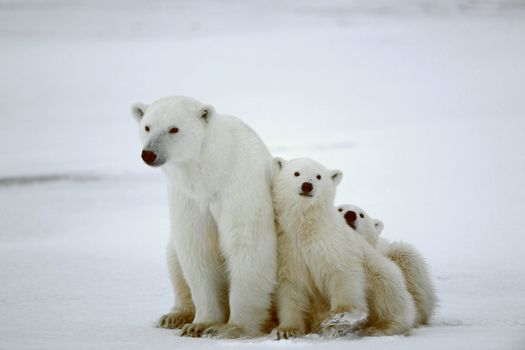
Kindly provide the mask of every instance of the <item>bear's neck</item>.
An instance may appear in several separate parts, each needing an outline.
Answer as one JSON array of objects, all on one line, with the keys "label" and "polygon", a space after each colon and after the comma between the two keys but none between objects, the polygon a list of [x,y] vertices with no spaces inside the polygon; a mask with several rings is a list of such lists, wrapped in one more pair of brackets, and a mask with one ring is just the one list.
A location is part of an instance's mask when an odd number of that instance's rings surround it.
[{"label": "bear's neck", "polygon": [[278,220],[281,227],[288,233],[308,237],[314,237],[321,233],[331,229],[334,224],[337,220],[337,214],[332,205],[329,206],[318,205],[314,206],[309,206],[299,207],[291,206],[282,210],[278,210]]}]

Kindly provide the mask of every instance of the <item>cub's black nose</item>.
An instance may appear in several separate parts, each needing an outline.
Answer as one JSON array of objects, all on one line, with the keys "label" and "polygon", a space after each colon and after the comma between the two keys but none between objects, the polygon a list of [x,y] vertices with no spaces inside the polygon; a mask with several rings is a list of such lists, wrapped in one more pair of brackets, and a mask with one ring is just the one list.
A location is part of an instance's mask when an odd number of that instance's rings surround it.
[{"label": "cub's black nose", "polygon": [[157,157],[155,153],[151,151],[143,150],[141,156],[144,162],[149,165],[153,165]]},{"label": "cub's black nose", "polygon": [[352,226],[353,226],[353,224],[357,218],[357,216],[356,212],[352,211],[349,211],[345,213],[344,217],[347,223],[348,224]]},{"label": "cub's black nose", "polygon": [[313,185],[309,182],[304,182],[301,187],[301,189],[303,192],[304,193],[308,193],[312,192],[313,188]]}]

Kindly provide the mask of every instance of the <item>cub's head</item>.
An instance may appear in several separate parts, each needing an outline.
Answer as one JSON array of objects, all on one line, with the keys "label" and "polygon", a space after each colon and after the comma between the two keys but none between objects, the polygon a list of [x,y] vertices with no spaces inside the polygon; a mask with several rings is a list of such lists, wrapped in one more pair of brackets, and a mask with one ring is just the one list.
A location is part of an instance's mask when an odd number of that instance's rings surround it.
[{"label": "cub's head", "polygon": [[308,208],[321,205],[328,207],[333,206],[336,188],[342,178],[342,172],[338,170],[329,170],[316,161],[308,158],[301,158],[288,161],[278,157],[273,160],[273,164],[275,176],[273,183],[273,196],[277,206],[284,208]]},{"label": "cub's head", "polygon": [[372,246],[376,247],[378,238],[385,226],[381,220],[371,218],[363,209],[353,205],[344,204],[336,207],[336,209],[341,215],[349,226],[355,230],[359,234],[363,236]]},{"label": "cub's head", "polygon": [[143,147],[141,156],[145,163],[151,166],[160,166],[168,162],[175,162],[198,158],[208,124],[213,120],[215,112],[212,106],[206,105],[187,97],[177,96],[163,98],[149,105],[141,103],[134,103],[131,109],[132,114],[139,124],[139,132]]}]

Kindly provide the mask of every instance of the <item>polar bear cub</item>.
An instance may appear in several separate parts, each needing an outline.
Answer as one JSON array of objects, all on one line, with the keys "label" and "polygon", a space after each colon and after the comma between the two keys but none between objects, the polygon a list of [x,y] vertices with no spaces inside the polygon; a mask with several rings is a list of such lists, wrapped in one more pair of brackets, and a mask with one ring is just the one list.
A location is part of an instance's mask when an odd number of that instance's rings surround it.
[{"label": "polar bear cub", "polygon": [[379,220],[371,218],[364,210],[356,206],[344,204],[336,207],[347,223],[351,228],[360,234],[374,247],[399,266],[404,276],[406,285],[414,300],[417,312],[416,319],[416,325],[427,325],[434,311],[437,299],[434,288],[423,256],[413,247],[407,243],[399,242],[391,242],[386,239],[379,237],[385,225]]},{"label": "polar bear cub", "polygon": [[[356,330],[365,335],[388,335],[405,333],[413,326],[415,314],[413,301],[406,288],[402,274],[398,267],[375,250],[358,234],[348,234],[348,228],[335,211],[333,203],[337,186],[343,177],[339,170],[328,170],[316,161],[305,158],[286,161],[280,158],[274,158],[275,175],[272,189],[278,232],[278,278],[277,305],[279,325],[274,331],[278,339],[292,337],[312,331],[327,334],[338,335],[343,330]],[[323,314],[323,304],[327,308],[323,322],[315,323],[318,314]]]}]

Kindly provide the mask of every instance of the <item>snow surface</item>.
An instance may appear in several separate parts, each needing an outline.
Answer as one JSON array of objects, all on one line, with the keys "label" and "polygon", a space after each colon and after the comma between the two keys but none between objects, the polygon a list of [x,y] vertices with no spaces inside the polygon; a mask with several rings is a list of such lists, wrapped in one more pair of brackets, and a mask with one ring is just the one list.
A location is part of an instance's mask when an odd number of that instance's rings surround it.
[{"label": "snow surface", "polygon": [[[0,349],[137,349],[230,348],[431,349],[525,349],[525,267],[523,216],[525,204],[525,1],[398,0],[354,1],[189,1],[185,2],[93,1],[0,1],[0,98],[2,109],[0,136]],[[315,337],[277,342],[269,338],[237,341],[180,338],[175,331],[154,328],[154,321],[171,306],[172,296],[163,255],[169,226],[163,174],[142,164],[136,126],[128,110],[133,101],[148,102],[171,93],[189,95],[214,105],[218,111],[240,116],[260,134],[275,155],[286,157],[309,156],[345,172],[336,203],[355,203],[385,222],[385,237],[410,241],[427,256],[441,303],[431,326],[414,330],[411,336],[325,340]]]}]

